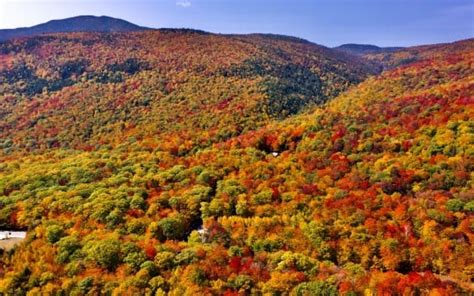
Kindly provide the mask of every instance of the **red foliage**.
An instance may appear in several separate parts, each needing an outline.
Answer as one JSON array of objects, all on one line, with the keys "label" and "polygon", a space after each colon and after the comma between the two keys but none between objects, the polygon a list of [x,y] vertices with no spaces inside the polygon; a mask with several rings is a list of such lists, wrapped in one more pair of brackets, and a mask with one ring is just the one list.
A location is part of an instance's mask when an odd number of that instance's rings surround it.
[{"label": "red foliage", "polygon": [[333,142],[334,141],[338,139],[343,137],[346,133],[346,128],[343,126],[338,126],[333,133],[333,134],[331,138]]},{"label": "red foliage", "polygon": [[149,259],[153,259],[157,253],[156,249],[153,244],[149,244],[145,246],[145,250],[144,250],[146,255]]},{"label": "red foliage", "polygon": [[230,97],[228,98],[223,100],[216,105],[216,107],[218,110],[222,110],[226,108],[234,98],[235,97]]},{"label": "red foliage", "polygon": [[343,295],[344,294],[348,292],[350,292],[354,290],[352,283],[348,281],[342,281],[339,285],[339,293]]},{"label": "red foliage", "polygon": [[253,263],[253,259],[250,257],[248,257],[241,261],[242,267],[241,265],[241,269],[244,273],[245,272],[249,271]]},{"label": "red foliage", "polygon": [[302,193],[306,194],[307,195],[317,195],[321,194],[321,192],[318,187],[317,185],[313,184],[304,184],[301,188]]},{"label": "red foliage", "polygon": [[9,218],[9,223],[12,225],[16,225],[14,226],[18,225],[18,213],[17,211],[13,211],[10,215]]},{"label": "red foliage", "polygon": [[278,138],[276,135],[270,134],[272,135],[266,135],[264,139],[264,150],[278,151]]},{"label": "red foliage", "polygon": [[272,189],[272,198],[275,200],[279,198],[280,197],[280,193],[278,187],[274,187],[270,188]]},{"label": "red foliage", "polygon": [[240,271],[242,265],[241,262],[241,257],[239,257],[235,256],[231,258],[229,262],[229,265],[232,270],[237,273]]},{"label": "red foliage", "polygon": [[233,291],[228,289],[228,290],[225,291],[223,295],[226,296],[239,296],[239,293],[237,291]]},{"label": "red foliage", "polygon": [[138,209],[130,209],[126,211],[127,215],[131,216],[132,217],[137,218],[143,215],[143,211]]},{"label": "red foliage", "polygon": [[411,140],[406,140],[402,142],[402,147],[403,151],[407,151],[411,148],[413,144]]}]

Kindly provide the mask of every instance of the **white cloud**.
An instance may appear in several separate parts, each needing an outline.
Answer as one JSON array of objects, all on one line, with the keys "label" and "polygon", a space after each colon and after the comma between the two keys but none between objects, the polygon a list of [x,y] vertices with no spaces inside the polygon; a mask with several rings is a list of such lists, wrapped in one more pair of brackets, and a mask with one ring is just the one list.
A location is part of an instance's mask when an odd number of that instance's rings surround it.
[{"label": "white cloud", "polygon": [[181,7],[186,8],[190,7],[192,5],[191,1],[187,0],[178,0],[176,3],[176,5]]}]

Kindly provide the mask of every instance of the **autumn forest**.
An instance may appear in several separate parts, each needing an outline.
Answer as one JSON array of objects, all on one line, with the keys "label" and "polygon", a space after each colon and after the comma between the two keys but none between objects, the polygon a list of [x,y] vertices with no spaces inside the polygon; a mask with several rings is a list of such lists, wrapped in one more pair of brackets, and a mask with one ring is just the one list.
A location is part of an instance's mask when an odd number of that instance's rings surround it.
[{"label": "autumn forest", "polygon": [[222,35],[187,29],[166,29],[115,33],[61,33],[12,39],[0,43],[0,229],[26,231],[26,238],[12,248],[0,250],[0,295],[415,295],[468,295],[474,292],[474,120],[474,40],[363,53],[332,49],[297,38],[270,34]]}]

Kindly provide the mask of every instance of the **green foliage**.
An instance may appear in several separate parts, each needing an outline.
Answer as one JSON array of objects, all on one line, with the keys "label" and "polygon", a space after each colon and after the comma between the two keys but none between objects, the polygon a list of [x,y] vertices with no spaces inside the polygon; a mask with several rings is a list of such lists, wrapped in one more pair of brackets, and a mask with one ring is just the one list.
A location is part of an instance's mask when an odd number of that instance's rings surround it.
[{"label": "green foliage", "polygon": [[77,60],[75,61],[71,61],[67,62],[60,67],[59,71],[59,75],[62,81],[69,78],[73,75],[79,75],[85,72],[88,64],[88,62],[84,60]]},{"label": "green foliage", "polygon": [[273,194],[271,190],[265,190],[267,191],[263,191],[253,196],[252,201],[253,204],[259,205],[268,204],[271,202],[272,198],[272,194]]},{"label": "green foliage", "polygon": [[175,254],[171,252],[165,251],[156,254],[154,258],[154,262],[159,270],[166,270],[172,268],[174,265]]},{"label": "green foliage", "polygon": [[233,279],[230,284],[233,289],[238,291],[242,291],[249,292],[254,285],[255,284],[253,279],[252,278],[252,277],[245,275],[239,275]]},{"label": "green foliage", "polygon": [[133,58],[128,58],[122,63],[116,63],[109,66],[108,69],[113,72],[124,72],[130,74],[135,74],[140,71],[145,70],[149,68],[149,65],[145,62],[137,60],[139,59]]},{"label": "green foliage", "polygon": [[315,274],[318,270],[318,261],[301,254],[288,252],[284,252],[278,259],[276,264],[277,264],[276,270],[288,270],[297,269],[295,270],[306,272],[310,274]]},{"label": "green foliage", "polygon": [[78,288],[80,289],[81,293],[83,293],[85,294],[92,288],[94,280],[92,277],[88,277],[82,280],[78,283]]},{"label": "green foliage", "polygon": [[195,250],[191,249],[185,249],[176,255],[174,259],[174,263],[178,265],[185,265],[196,262],[198,260]]},{"label": "green foliage", "polygon": [[191,275],[191,276],[190,280],[195,284],[201,286],[205,284],[207,280],[207,276],[205,272],[205,271],[200,268],[196,268]]},{"label": "green foliage", "polygon": [[126,255],[123,260],[123,262],[127,264],[132,270],[136,272],[137,271],[140,269],[141,265],[145,263],[147,258],[146,257],[144,253],[140,251],[136,252],[131,252]]},{"label": "green foliage", "polygon": [[147,260],[140,265],[140,269],[145,270],[147,271],[150,276],[154,276],[158,275],[159,271],[158,268],[153,261],[151,261]]},{"label": "green foliage", "polygon": [[304,233],[311,242],[315,247],[319,247],[322,243],[328,239],[328,235],[329,235],[327,226],[323,225],[320,223],[313,221],[312,221],[303,228]]},{"label": "green foliage", "polygon": [[234,180],[226,180],[222,181],[219,181],[217,185],[217,194],[221,194],[223,193],[228,195],[231,197],[235,197],[240,194],[245,192],[246,190],[238,181]]},{"label": "green foliage", "polygon": [[48,242],[52,244],[53,244],[59,241],[64,234],[64,231],[62,227],[57,225],[52,225],[46,228],[46,237]]},{"label": "green foliage", "polygon": [[166,239],[177,240],[181,240],[185,238],[186,232],[186,224],[182,217],[181,216],[177,216],[175,217],[171,217],[165,218],[159,221],[158,225],[161,230],[161,232]]},{"label": "green foliage", "polygon": [[463,209],[468,212],[474,212],[474,201],[470,201],[468,202],[464,205]]},{"label": "green foliage", "polygon": [[255,252],[259,252],[263,251],[268,252],[273,252],[279,250],[282,246],[282,245],[281,241],[275,240],[265,239],[261,239],[256,241],[252,244],[252,248]]},{"label": "green foliage", "polygon": [[459,199],[450,199],[450,200],[446,202],[446,208],[450,211],[456,212],[462,210],[465,204],[466,203]]},{"label": "green foliage", "polygon": [[113,239],[105,239],[107,240],[92,241],[85,245],[83,249],[87,257],[87,259],[98,264],[98,265],[111,271],[115,269],[122,261],[120,251],[120,241]]},{"label": "green foliage", "polygon": [[334,296],[338,295],[337,288],[333,285],[326,282],[318,281],[320,282],[310,282],[299,284],[293,291],[295,295],[300,296],[310,296],[308,295],[317,296]]},{"label": "green foliage", "polygon": [[145,201],[142,196],[136,195],[131,199],[130,204],[130,208],[135,209],[146,210],[147,205]]},{"label": "green foliage", "polygon": [[77,257],[82,246],[81,245],[79,239],[73,236],[68,236],[60,239],[57,244],[58,247],[57,260],[60,263],[65,263],[69,262],[72,258]]},{"label": "green foliage", "polygon": [[155,276],[157,277],[153,277],[149,282],[150,285],[154,292],[155,291],[159,289],[166,291],[167,289],[167,284],[166,280],[163,277],[159,276]]},{"label": "green foliage", "polygon": [[267,111],[270,115],[281,118],[297,113],[306,106],[311,103],[319,104],[323,102],[327,99],[323,93],[323,85],[319,76],[308,67],[297,64],[280,64],[269,60],[252,58],[245,61],[240,65],[224,71],[224,75],[229,76],[237,76],[243,78],[247,78],[257,76],[261,76],[265,79],[259,84],[267,96],[267,99],[260,108]]},{"label": "green foliage", "polygon": [[129,222],[127,228],[128,233],[138,234],[142,234],[145,233],[147,225],[142,222],[137,220],[132,220],[134,221]]}]

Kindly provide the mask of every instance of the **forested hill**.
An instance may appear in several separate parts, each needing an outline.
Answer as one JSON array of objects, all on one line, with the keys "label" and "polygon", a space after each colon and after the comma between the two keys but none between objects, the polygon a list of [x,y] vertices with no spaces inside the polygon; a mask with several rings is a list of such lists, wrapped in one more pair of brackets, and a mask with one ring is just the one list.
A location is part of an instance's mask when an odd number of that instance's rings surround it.
[{"label": "forested hill", "polygon": [[388,53],[405,49],[402,47],[380,47],[375,45],[361,44],[344,44],[339,46],[334,48],[334,49],[358,55],[372,54],[383,53]]},{"label": "forested hill", "polygon": [[465,50],[469,50],[472,44],[473,39],[468,39],[451,43],[418,46],[402,48],[396,47],[382,48],[360,45],[350,45],[352,44],[345,45],[335,48],[335,49],[358,55],[363,58],[386,70],[405,65],[424,59],[431,59],[445,55],[449,55],[449,51],[454,47],[458,49],[465,47]]},{"label": "forested hill", "polygon": [[3,91],[0,103],[0,144],[6,151],[47,149],[57,147],[89,149],[105,144],[117,145],[132,137],[139,140],[148,137],[167,136],[166,145],[173,145],[183,154],[195,143],[204,146],[262,126],[274,119],[282,119],[302,111],[309,106],[320,104],[376,73],[376,69],[364,60],[298,39],[275,35],[218,35],[192,30],[164,29],[160,30],[126,33],[76,33],[41,36],[22,40],[15,40],[0,44],[0,85]]},{"label": "forested hill", "polygon": [[148,29],[120,19],[104,16],[99,17],[93,16],[78,16],[70,18],[58,20],[54,20],[41,24],[30,27],[11,29],[4,29],[0,30],[0,41],[4,41],[19,38],[30,37],[45,34],[68,32],[126,32],[147,30]]},{"label": "forested hill", "polygon": [[473,187],[474,149],[474,40],[417,49],[414,59],[378,75],[363,60],[300,40],[263,35],[225,36],[193,31],[170,30],[111,34],[62,34],[9,42],[1,46],[0,134],[2,150],[0,157],[0,229],[25,229],[28,235],[16,248],[0,254],[0,295],[448,295],[469,295],[473,293],[474,193]]}]

